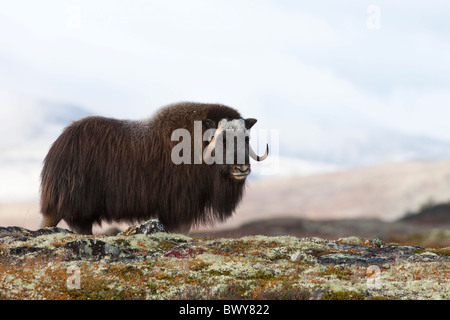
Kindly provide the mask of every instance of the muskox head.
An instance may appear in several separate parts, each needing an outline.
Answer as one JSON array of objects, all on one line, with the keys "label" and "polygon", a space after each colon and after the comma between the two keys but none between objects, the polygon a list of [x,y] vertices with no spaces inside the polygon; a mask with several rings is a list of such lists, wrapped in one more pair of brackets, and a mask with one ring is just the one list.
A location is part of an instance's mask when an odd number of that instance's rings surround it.
[{"label": "muskox head", "polygon": [[223,119],[219,122],[216,129],[213,121],[209,120],[203,121],[209,128],[207,132],[209,131],[210,141],[203,153],[203,159],[206,164],[218,166],[222,175],[230,178],[235,181],[243,181],[251,172],[249,157],[257,161],[262,161],[268,157],[268,145],[266,145],[266,151],[264,155],[260,157],[256,155],[249,143],[251,127],[258,121],[252,118],[247,119],[232,119],[234,120]]}]

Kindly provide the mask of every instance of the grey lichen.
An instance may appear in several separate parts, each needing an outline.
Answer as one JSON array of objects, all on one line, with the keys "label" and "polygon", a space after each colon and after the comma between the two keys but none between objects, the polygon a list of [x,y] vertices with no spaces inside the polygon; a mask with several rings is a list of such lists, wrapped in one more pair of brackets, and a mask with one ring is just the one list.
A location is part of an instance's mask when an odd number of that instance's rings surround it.
[{"label": "grey lichen", "polygon": [[[445,250],[408,246],[391,245],[378,239],[374,240],[351,237],[333,241],[315,237],[311,238],[251,236],[237,239],[218,239],[198,238],[166,233],[141,234],[137,233],[112,236],[84,236],[66,232],[55,232],[35,233],[24,230],[2,228],[3,235],[0,239],[0,270],[6,271],[0,275],[0,298],[11,299],[72,299],[76,298],[95,299],[264,299],[358,299],[384,298],[389,299],[450,299],[450,259]],[[66,283],[70,275],[66,272],[71,266],[79,269],[82,280],[82,290],[69,290]]]}]

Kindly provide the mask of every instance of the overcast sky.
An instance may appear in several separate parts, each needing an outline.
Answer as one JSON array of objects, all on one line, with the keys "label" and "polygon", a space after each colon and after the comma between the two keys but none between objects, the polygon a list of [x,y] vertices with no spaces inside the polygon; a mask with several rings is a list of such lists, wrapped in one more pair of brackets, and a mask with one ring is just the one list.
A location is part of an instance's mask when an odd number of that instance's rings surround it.
[{"label": "overcast sky", "polygon": [[450,140],[450,5],[448,1],[289,1],[285,0],[169,1],[71,1],[55,0],[25,1],[2,1],[0,8],[0,94],[75,104],[102,115],[126,118],[148,117],[157,107],[178,101],[218,102],[236,107],[246,116],[258,118],[262,127],[271,128],[269,117],[287,117],[293,121],[305,110],[323,109],[330,113],[363,116],[370,120],[402,131]]},{"label": "overcast sky", "polygon": [[[381,128],[450,141],[450,3],[446,1],[371,1],[223,0],[130,1],[0,0],[0,152],[3,159],[25,159],[19,168],[0,167],[0,198],[26,195],[37,197],[41,163],[50,144],[62,129],[47,126],[41,140],[32,142],[36,128],[42,128],[42,102],[54,107],[79,106],[94,114],[121,118],[138,119],[148,117],[160,106],[180,101],[215,102],[230,105],[240,110],[243,116],[257,118],[259,123],[254,127],[278,130],[280,140],[294,146],[301,139],[302,148],[317,145],[327,154],[339,151],[347,153],[345,138],[365,138],[357,127]],[[260,154],[266,140],[262,138],[258,144]],[[327,141],[330,133],[336,135],[335,140]],[[276,145],[271,144],[271,153],[276,154]],[[34,158],[30,168],[26,163],[30,157]],[[328,130],[339,122],[337,130]]]}]

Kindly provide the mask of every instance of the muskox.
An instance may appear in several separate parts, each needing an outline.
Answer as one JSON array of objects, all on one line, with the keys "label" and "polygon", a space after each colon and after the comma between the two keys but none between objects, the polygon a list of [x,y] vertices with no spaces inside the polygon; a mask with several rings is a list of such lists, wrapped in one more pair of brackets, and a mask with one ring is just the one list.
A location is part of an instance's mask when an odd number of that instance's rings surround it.
[{"label": "muskox", "polygon": [[[258,161],[264,160],[268,154],[268,146],[263,157],[258,157],[251,148],[248,141],[248,132],[257,120],[251,118],[243,119],[237,110],[223,105],[191,103],[178,103],[161,108],[151,118],[140,121],[120,120],[96,116],[87,117],[74,122],[68,126],[52,145],[44,161],[41,176],[41,212],[43,216],[41,227],[54,227],[63,219],[76,233],[92,234],[92,226],[103,221],[134,223],[156,217],[170,232],[187,234],[192,226],[223,221],[231,216],[242,198],[246,179],[250,172],[249,156]],[[244,155],[244,161],[230,163],[226,161],[211,161],[211,157],[219,157],[221,152],[230,154],[230,148],[226,141],[225,131],[239,130],[245,133],[244,143],[229,144],[234,148],[231,153]],[[173,134],[180,131],[190,133],[193,138],[190,142],[193,149],[200,148],[205,152],[185,154],[186,150],[179,150],[181,158],[189,161],[174,161],[175,149],[182,139]],[[201,123],[200,136],[195,130]],[[207,130],[213,131],[208,137]]]}]

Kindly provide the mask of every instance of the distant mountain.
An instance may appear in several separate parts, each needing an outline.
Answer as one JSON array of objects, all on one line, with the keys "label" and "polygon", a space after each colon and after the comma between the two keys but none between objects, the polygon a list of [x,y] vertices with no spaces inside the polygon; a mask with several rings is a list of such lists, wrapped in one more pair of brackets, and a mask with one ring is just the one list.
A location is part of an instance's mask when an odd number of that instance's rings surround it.
[{"label": "distant mountain", "polygon": [[285,157],[295,158],[310,163],[319,163],[340,168],[360,167],[380,163],[398,161],[450,159],[450,141],[441,140],[424,136],[407,134],[374,122],[359,111],[346,108],[324,107],[312,107],[294,104],[279,97],[268,96],[262,101],[261,114],[267,117],[266,124],[271,128],[279,130],[280,141],[279,146],[280,154]]},{"label": "distant mountain", "polygon": [[256,181],[249,181],[244,199],[233,217],[224,223],[216,225],[214,229],[233,229],[243,224],[263,219],[298,218],[303,219],[316,220],[363,219],[377,219],[388,222],[395,221],[402,218],[409,212],[416,212],[427,203],[444,203],[450,201],[450,160],[444,161],[403,162],[379,165],[300,177],[289,177]]},{"label": "distant mountain", "polygon": [[332,148],[327,150],[319,146],[312,148],[302,147],[300,144],[298,150],[290,150],[289,154],[294,157],[332,164],[343,167],[363,166],[386,162],[413,160],[433,160],[450,158],[450,142],[422,136],[409,135],[386,129],[374,131],[366,130],[356,130],[351,134],[346,134],[337,129],[328,129],[327,134],[332,144]]},{"label": "distant mountain", "polygon": [[416,212],[410,213],[401,219],[402,221],[411,223],[419,225],[432,225],[437,227],[440,226],[446,226],[450,228],[450,204],[448,201],[447,203],[433,204],[426,204]]}]

